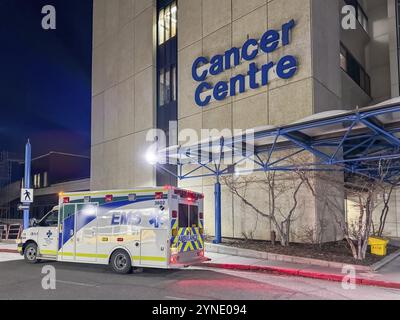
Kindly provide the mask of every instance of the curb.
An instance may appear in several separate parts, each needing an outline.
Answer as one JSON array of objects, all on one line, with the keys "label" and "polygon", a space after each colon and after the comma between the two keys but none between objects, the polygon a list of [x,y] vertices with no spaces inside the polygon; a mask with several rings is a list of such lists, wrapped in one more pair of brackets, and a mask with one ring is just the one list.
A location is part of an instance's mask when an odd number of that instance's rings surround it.
[{"label": "curb", "polygon": [[[229,264],[203,263],[202,266],[213,268],[235,270],[245,271],[264,272],[269,272],[282,275],[295,276],[299,277],[315,279],[336,282],[342,282],[346,276],[337,274],[333,274],[317,272],[303,270],[261,266],[251,265]],[[400,289],[400,283],[394,282],[388,282],[380,280],[374,280],[363,278],[356,278],[355,283],[360,285],[380,287],[396,289]]]},{"label": "curb", "polygon": [[19,253],[17,250],[9,249],[0,249],[0,253]]},{"label": "curb", "polygon": [[206,251],[211,253],[215,253],[224,254],[248,258],[263,259],[261,260],[284,262],[290,263],[307,265],[321,267],[342,269],[344,267],[351,266],[359,272],[368,272],[373,271],[370,266],[366,266],[350,264],[316,259],[314,258],[308,258],[296,256],[291,256],[274,253],[270,253],[257,251],[253,250],[234,247],[217,244],[210,243],[206,242]]}]

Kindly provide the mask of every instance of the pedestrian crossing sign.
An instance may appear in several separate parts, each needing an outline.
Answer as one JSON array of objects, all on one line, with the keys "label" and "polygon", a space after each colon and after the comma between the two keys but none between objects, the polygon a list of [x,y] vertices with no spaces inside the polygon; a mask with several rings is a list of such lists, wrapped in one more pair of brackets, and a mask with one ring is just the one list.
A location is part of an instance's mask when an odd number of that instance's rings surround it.
[{"label": "pedestrian crossing sign", "polygon": [[23,188],[21,190],[21,202],[24,203],[33,203],[33,189],[29,189]]}]

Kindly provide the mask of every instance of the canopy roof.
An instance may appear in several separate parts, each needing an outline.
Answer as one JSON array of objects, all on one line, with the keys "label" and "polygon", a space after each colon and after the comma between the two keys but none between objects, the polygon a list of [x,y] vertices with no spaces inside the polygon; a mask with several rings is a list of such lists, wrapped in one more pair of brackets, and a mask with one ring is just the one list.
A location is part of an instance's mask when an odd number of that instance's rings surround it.
[{"label": "canopy roof", "polygon": [[[185,179],[247,172],[277,170],[285,171],[302,169],[307,170],[338,170],[366,175],[370,177],[377,177],[383,165],[391,172],[386,178],[390,182],[400,174],[400,97],[376,105],[350,111],[337,110],[317,114],[292,124],[279,127],[270,126],[255,128],[237,136],[227,136],[215,137],[200,141],[196,144],[175,146],[158,151],[158,164],[178,164],[178,174],[168,169],[168,165],[159,167],[176,176],[180,179]],[[304,162],[306,158],[313,161]],[[309,157],[299,157],[303,154]]]}]

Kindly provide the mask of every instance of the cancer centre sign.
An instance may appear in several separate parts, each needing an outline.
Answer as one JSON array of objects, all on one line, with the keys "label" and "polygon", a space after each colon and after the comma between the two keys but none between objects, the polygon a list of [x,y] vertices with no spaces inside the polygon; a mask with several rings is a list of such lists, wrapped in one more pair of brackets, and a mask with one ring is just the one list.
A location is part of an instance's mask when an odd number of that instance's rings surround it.
[{"label": "cancer centre sign", "polygon": [[255,62],[250,62],[247,74],[239,74],[234,76],[228,81],[219,81],[214,86],[207,81],[211,76],[216,76],[239,65],[245,61],[253,61],[258,55],[272,53],[280,47],[289,45],[291,41],[291,32],[295,25],[295,21],[292,20],[282,25],[281,30],[270,29],[264,33],[260,40],[251,38],[246,41],[241,48],[234,47],[228,50],[223,54],[218,54],[209,59],[203,56],[197,58],[192,65],[192,76],[195,81],[200,83],[195,92],[195,102],[200,107],[205,107],[213,100],[221,101],[225,99],[229,96],[235,96],[250,89],[256,89],[269,84],[273,76],[283,79],[291,79],[295,74],[298,67],[298,62],[295,56],[289,55],[285,55],[276,62],[271,61],[263,65],[259,68]]}]

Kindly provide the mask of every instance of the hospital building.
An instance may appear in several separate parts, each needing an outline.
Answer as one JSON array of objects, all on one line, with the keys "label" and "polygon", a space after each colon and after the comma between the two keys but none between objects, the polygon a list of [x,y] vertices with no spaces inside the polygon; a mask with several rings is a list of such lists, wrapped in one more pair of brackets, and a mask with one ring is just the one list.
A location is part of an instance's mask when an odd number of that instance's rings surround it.
[{"label": "hospital building", "polygon": [[[368,107],[399,96],[400,0],[93,0],[92,132],[90,188],[96,190],[175,185],[203,193],[205,197],[205,226],[207,234],[214,236],[214,198],[215,178],[206,176],[181,181],[165,171],[148,163],[145,154],[152,143],[146,139],[150,129],[161,129],[169,134],[170,122],[177,123],[178,132],[193,128],[201,138],[201,129],[213,129],[216,138],[219,130],[229,130],[282,127],[323,115],[334,115],[346,111]],[[222,236],[232,238],[269,239],[272,226],[268,220],[258,216],[222,184]],[[316,199],[304,192],[299,207],[299,217],[295,222],[294,230],[298,233],[305,225],[314,226],[319,219],[327,219],[329,225],[324,235],[324,242],[340,239],[341,233]],[[400,237],[400,192],[395,192],[386,226],[388,236]],[[265,194],[256,188],[247,191],[250,200],[261,208],[266,205]],[[334,194],[342,203],[343,218],[352,214],[345,191]],[[292,241],[300,241],[295,233]],[[170,172],[178,169],[173,166],[169,166]]]}]

